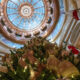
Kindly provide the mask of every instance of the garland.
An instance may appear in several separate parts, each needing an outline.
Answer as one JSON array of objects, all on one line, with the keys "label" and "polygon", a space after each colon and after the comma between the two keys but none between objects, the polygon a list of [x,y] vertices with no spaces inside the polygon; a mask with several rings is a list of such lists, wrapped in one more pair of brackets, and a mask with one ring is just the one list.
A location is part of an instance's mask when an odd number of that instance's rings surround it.
[{"label": "garland", "polygon": [[64,49],[67,47],[62,47],[62,46],[59,47],[55,44],[50,43],[49,41],[40,37],[36,38],[34,38],[27,42],[24,46],[24,47],[21,48],[16,50],[11,51],[11,54],[7,54],[2,58],[3,62],[3,64],[0,69],[0,80],[80,80],[80,56],[79,52],[80,53],[75,47],[71,46],[71,45],[66,48],[68,48],[68,50]]}]

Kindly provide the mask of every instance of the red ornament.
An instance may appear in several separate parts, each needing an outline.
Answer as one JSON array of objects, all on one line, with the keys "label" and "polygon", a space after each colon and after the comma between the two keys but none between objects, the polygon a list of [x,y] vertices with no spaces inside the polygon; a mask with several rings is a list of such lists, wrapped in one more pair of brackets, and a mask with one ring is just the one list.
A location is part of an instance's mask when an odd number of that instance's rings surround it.
[{"label": "red ornament", "polygon": [[73,16],[76,20],[80,20],[79,19],[77,10],[73,10]]},{"label": "red ornament", "polygon": [[70,46],[67,47],[71,50],[72,50],[73,55],[74,54],[77,54],[78,56],[79,52],[75,47],[70,45]]}]

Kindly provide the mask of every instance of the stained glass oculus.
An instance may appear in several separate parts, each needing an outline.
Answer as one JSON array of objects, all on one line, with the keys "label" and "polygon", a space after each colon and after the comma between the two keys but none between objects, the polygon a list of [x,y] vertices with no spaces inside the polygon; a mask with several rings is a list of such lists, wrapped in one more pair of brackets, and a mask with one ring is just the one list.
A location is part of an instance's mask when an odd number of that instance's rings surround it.
[{"label": "stained glass oculus", "polygon": [[4,5],[1,8],[0,12],[1,14],[1,22],[0,26],[1,26],[0,28],[5,37],[12,41],[19,43],[25,43],[26,40],[30,40],[32,37],[39,36],[44,37],[48,36],[53,30],[55,26],[56,28],[56,23],[58,22],[59,14],[59,7],[58,0],[2,0],[1,5]]},{"label": "stained glass oculus", "polygon": [[26,30],[31,30],[40,25],[40,24],[44,18],[45,16],[45,7],[43,1],[44,0],[8,0],[7,5],[7,14],[8,18],[11,22],[11,23],[17,27],[18,28]]}]

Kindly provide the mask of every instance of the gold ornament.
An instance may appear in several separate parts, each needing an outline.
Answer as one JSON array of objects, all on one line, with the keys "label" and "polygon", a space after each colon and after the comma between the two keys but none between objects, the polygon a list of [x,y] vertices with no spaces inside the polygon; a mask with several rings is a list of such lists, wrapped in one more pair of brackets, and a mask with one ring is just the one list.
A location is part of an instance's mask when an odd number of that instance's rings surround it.
[{"label": "gold ornament", "polygon": [[58,67],[58,66],[60,62],[54,55],[50,55],[47,61],[47,65],[48,69],[57,71]]},{"label": "gold ornament", "polygon": [[3,76],[1,75],[0,75],[1,78]]},{"label": "gold ornament", "polygon": [[26,65],[26,62],[22,59],[24,58],[20,58],[19,61],[19,65],[23,67],[27,66]]},{"label": "gold ornament", "polygon": [[35,75],[35,73],[32,69],[30,73],[31,73],[31,76],[30,76],[32,79]]},{"label": "gold ornament", "polygon": [[26,72],[27,66],[25,66],[23,72]]},{"label": "gold ornament", "polygon": [[30,69],[30,80],[35,80],[36,77],[35,72],[32,68],[31,66]]},{"label": "gold ornament", "polygon": [[69,54],[69,52],[65,50],[62,50],[62,54],[61,54],[64,58],[64,56],[68,56]]},{"label": "gold ornament", "polygon": [[7,73],[8,71],[7,67],[5,66],[0,66],[0,72]]},{"label": "gold ornament", "polygon": [[64,77],[72,77],[72,74],[74,76],[79,75],[79,72],[77,68],[70,62],[65,60],[66,61],[63,61],[59,64],[57,73],[58,73]]}]

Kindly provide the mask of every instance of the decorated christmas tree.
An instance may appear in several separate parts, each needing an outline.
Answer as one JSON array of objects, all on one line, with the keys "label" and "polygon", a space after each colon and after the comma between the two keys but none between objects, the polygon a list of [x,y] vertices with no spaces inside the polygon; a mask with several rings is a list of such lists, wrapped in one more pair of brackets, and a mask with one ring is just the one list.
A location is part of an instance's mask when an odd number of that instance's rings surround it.
[{"label": "decorated christmas tree", "polygon": [[37,38],[34,38],[27,42],[22,48],[11,51],[11,54],[7,54],[2,58],[3,62],[3,64],[0,69],[0,80],[80,80],[80,54],[79,50],[78,50],[74,47],[70,45],[71,46],[67,46],[68,50],[65,49],[67,48],[62,46],[58,46],[55,44],[51,43],[47,40],[43,38],[39,37],[35,37]]}]

